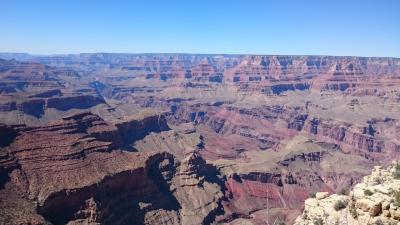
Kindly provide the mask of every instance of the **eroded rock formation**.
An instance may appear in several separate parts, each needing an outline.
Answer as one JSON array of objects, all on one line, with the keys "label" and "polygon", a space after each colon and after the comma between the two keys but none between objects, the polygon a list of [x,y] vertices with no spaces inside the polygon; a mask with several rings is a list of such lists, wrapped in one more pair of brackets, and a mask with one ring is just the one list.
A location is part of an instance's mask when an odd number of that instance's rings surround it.
[{"label": "eroded rock formation", "polygon": [[229,223],[270,224],[281,222],[292,224],[303,208],[304,202],[312,193],[324,191],[333,194],[352,187],[376,165],[387,165],[400,157],[400,138],[399,93],[400,61],[395,58],[312,56],[195,55],[187,54],[106,54],[100,53],[58,56],[0,55],[8,60],[0,60],[0,217],[3,223],[60,224],[198,224]]}]

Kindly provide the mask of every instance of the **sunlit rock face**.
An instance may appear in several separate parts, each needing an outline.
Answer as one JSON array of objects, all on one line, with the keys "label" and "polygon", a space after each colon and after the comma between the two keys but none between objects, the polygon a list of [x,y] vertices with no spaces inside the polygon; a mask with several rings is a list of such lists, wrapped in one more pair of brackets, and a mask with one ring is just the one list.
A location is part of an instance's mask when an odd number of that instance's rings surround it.
[{"label": "sunlit rock face", "polygon": [[[0,53],[0,84],[0,223],[11,224],[240,224],[264,224],[282,222],[293,224],[304,208],[314,207],[315,201],[326,201],[329,206],[337,198],[353,203],[365,214],[370,211],[378,217],[395,214],[394,207],[379,207],[366,200],[359,203],[353,199],[357,192],[349,197],[336,195],[350,190],[377,165],[387,166],[400,157],[400,58],[384,58],[313,56],[197,55],[193,54],[99,54],[19,57]],[[321,199],[306,200],[316,192]]]},{"label": "sunlit rock face", "polygon": [[400,181],[399,177],[400,171],[400,167],[398,163],[385,169],[378,166],[374,168],[371,174],[363,178],[361,182],[355,185],[349,195],[330,195],[326,192],[318,192],[315,197],[306,200],[303,214],[296,219],[295,225],[304,225],[313,224],[321,221],[325,224],[350,224],[354,225],[369,224],[398,224],[400,220],[400,209],[397,207],[400,202]]}]

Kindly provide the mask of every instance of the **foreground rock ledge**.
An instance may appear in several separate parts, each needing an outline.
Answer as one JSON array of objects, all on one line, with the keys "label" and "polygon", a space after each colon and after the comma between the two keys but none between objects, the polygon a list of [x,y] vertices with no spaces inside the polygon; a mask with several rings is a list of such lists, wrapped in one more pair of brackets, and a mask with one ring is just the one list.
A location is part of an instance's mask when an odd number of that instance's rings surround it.
[{"label": "foreground rock ledge", "polygon": [[400,179],[395,179],[396,166],[400,167],[396,164],[386,169],[376,166],[372,172],[371,175],[364,177],[363,181],[355,186],[349,195],[340,195],[334,194],[330,196],[322,192],[316,194],[316,198],[310,198],[305,201],[305,208],[303,214],[296,219],[295,225],[308,225],[323,224],[327,225],[334,224],[364,225],[371,224],[386,224],[391,225],[400,224]]}]

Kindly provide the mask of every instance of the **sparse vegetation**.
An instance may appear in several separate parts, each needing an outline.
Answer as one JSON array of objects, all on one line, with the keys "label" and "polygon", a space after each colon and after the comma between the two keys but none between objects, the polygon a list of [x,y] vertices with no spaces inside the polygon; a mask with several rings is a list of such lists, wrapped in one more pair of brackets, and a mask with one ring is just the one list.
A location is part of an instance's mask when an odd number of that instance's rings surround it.
[{"label": "sparse vegetation", "polygon": [[400,163],[399,163],[395,166],[395,170],[393,175],[395,179],[400,179]]},{"label": "sparse vegetation", "polygon": [[358,213],[356,209],[354,204],[351,204],[349,208],[349,211],[351,215],[354,219],[357,219],[358,217]]},{"label": "sparse vegetation", "polygon": [[302,217],[303,220],[307,220],[308,218],[307,213],[309,212],[306,210],[304,210]]},{"label": "sparse vegetation", "polygon": [[341,210],[345,208],[346,208],[347,204],[348,203],[341,200],[338,200],[334,205],[334,209],[337,211]]},{"label": "sparse vegetation", "polygon": [[373,195],[373,192],[371,190],[367,189],[364,190],[364,195],[369,196]]},{"label": "sparse vegetation", "polygon": [[314,219],[313,224],[316,225],[324,225],[324,222],[322,218],[316,218],[318,219]]},{"label": "sparse vegetation", "polygon": [[339,194],[344,195],[348,195],[349,191],[347,190],[349,189],[343,188],[339,191]]},{"label": "sparse vegetation", "polygon": [[379,177],[374,177],[374,182],[377,184],[381,184],[383,182],[381,178]]},{"label": "sparse vegetation", "polygon": [[275,223],[277,225],[286,225],[286,223],[284,221],[280,220]]},{"label": "sparse vegetation", "polygon": [[394,193],[394,204],[398,207],[400,207],[400,190],[399,190],[395,192]]}]

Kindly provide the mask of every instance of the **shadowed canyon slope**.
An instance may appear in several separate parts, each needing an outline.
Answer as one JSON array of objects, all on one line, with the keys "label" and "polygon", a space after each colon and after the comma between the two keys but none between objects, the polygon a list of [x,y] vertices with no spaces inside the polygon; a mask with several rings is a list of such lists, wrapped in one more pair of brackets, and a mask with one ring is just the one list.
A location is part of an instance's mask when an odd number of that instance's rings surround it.
[{"label": "shadowed canyon slope", "polygon": [[340,193],[351,188],[376,165],[387,165],[400,156],[400,58],[337,57],[333,56],[263,56],[241,55],[147,54],[90,54],[47,56],[2,53],[0,64],[0,224],[264,224],[293,223],[304,207],[304,200],[316,192]]}]

